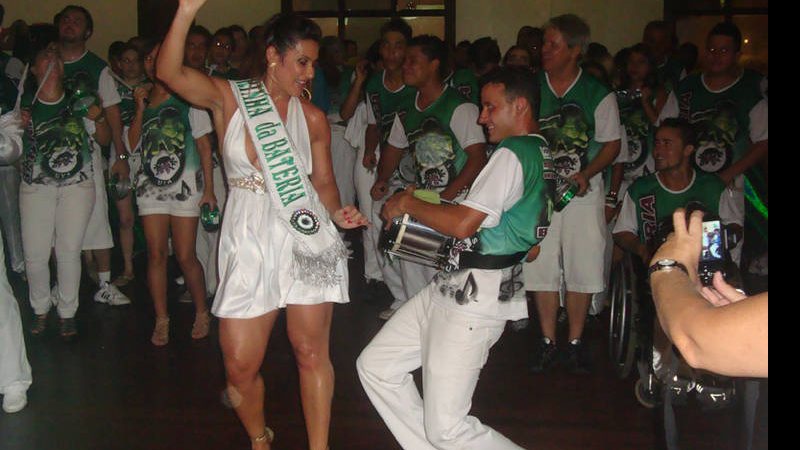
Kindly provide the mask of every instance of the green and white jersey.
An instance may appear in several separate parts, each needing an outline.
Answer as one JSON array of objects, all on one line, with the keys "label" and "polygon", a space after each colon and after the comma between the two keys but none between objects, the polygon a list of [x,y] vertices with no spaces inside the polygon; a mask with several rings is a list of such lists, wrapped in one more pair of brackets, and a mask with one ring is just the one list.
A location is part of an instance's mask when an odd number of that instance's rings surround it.
[{"label": "green and white jersey", "polygon": [[141,140],[135,151],[141,151],[141,168],[137,176],[136,192],[138,198],[153,198],[164,201],[176,200],[183,201],[203,190],[203,185],[200,158],[195,145],[195,139],[209,133],[212,129],[208,113],[190,106],[184,101],[173,95],[159,105],[144,110]]},{"label": "green and white jersey", "polygon": [[29,184],[41,184],[62,187],[93,179],[93,171],[90,136],[83,118],[77,117],[69,113],[69,101],[65,93],[58,101],[51,103],[39,100],[31,106],[33,93],[26,93],[22,102],[22,107],[31,109],[31,121],[23,136],[22,179]]},{"label": "green and white jersey", "polygon": [[412,87],[404,85],[396,91],[391,91],[386,88],[384,81],[385,75],[385,71],[381,71],[371,76],[365,87],[368,108],[367,109],[367,118],[368,124],[377,124],[380,134],[380,144],[382,145],[388,140],[396,114],[404,115],[405,111],[400,111],[400,106],[409,103],[415,97],[416,89]]},{"label": "green and white jersey", "polygon": [[74,61],[68,62],[64,62],[64,86],[68,97],[72,96],[76,91],[86,92],[95,95],[99,96],[102,101],[102,107],[105,108],[119,103],[120,99],[117,90],[117,83],[110,74],[107,65],[103,60],[93,53],[87,50],[84,55]]},{"label": "green and white jersey", "polygon": [[464,149],[474,144],[486,142],[482,128],[477,122],[479,112],[476,105],[468,101],[452,87],[444,86],[442,93],[435,101],[424,110],[420,110],[417,103],[418,94],[407,103],[398,108],[406,113],[402,118],[397,113],[388,141],[393,146],[400,149],[408,148],[416,166],[416,181],[419,188],[441,191],[460,173],[468,158]]},{"label": "green and white jersey", "polygon": [[621,152],[626,152],[623,179],[628,184],[640,177],[654,172],[654,162],[652,158],[652,151],[654,143],[654,129],[644,110],[640,98],[631,95],[629,90],[619,90],[615,92],[620,114],[620,120],[626,135],[626,145],[621,148]]},{"label": "green and white jersey", "polygon": [[686,188],[680,191],[671,191],[662,184],[656,173],[640,178],[633,183],[627,190],[613,233],[628,231],[637,235],[643,243],[649,244],[654,237],[659,223],[669,218],[676,209],[686,207],[689,202],[701,202],[708,211],[719,216],[724,224],[738,222],[733,197],[725,187],[721,180],[716,176],[693,170],[693,179]]},{"label": "green and white jersey", "polygon": [[477,177],[466,199],[461,204],[487,214],[478,234],[478,252],[487,255],[509,255],[521,252],[526,252],[544,238],[553,212],[556,178],[552,159],[546,142],[541,135],[533,135],[509,137],[500,142],[486,166]]},{"label": "green and white jersey", "polygon": [[468,100],[476,105],[480,105],[480,91],[477,77],[475,75],[470,69],[459,69],[449,75],[445,81],[447,85],[454,88],[463,96]]},{"label": "green and white jersey", "polygon": [[[602,83],[581,69],[575,80],[562,97],[558,97],[551,86],[548,74],[544,71],[539,72],[541,99],[539,113],[540,131],[548,143],[552,153],[556,172],[563,177],[568,178],[587,167],[590,162],[595,158],[605,143],[620,139],[621,131],[619,112],[615,95]],[[593,189],[597,189],[602,180],[602,171],[591,179]],[[593,197],[574,197],[572,203],[592,202]]]},{"label": "green and white jersey", "polygon": [[707,86],[701,73],[688,76],[680,83],[677,91],[671,94],[661,114],[660,119],[679,116],[694,124],[698,134],[698,147],[694,154],[694,166],[707,173],[717,173],[724,170],[744,156],[752,142],[758,142],[768,139],[768,105],[762,91],[762,75],[749,70],[744,70],[741,76],[729,86],[719,91],[712,91]]},{"label": "green and white jersey", "polygon": [[120,100],[119,106],[121,119],[123,127],[129,127],[135,115],[136,103],[133,94],[133,89],[139,86],[151,82],[146,78],[130,87],[127,86],[118,80],[114,79]]}]

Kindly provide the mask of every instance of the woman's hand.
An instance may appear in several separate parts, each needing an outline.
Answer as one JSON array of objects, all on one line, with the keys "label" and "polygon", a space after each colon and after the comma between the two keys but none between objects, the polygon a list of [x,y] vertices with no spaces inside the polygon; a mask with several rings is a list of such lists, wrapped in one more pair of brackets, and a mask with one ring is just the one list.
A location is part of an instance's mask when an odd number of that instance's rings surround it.
[{"label": "woman's hand", "polygon": [[343,229],[352,229],[357,227],[370,225],[369,221],[358,209],[351,205],[348,205],[336,211],[333,215],[332,220],[338,226]]},{"label": "woman's hand", "polygon": [[204,204],[208,204],[210,209],[213,210],[218,206],[217,200],[215,195],[212,190],[211,192],[204,192],[202,197],[198,205],[201,206]]},{"label": "woman's hand", "polygon": [[150,92],[153,87],[153,83],[146,83],[136,87],[134,90],[133,94],[137,109],[141,110],[145,109],[147,105]]}]

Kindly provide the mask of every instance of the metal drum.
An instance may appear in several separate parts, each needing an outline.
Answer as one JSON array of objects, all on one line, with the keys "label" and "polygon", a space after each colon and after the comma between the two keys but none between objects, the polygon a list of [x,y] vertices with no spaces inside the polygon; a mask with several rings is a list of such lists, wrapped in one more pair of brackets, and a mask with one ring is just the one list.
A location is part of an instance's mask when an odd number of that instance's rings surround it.
[{"label": "metal drum", "polygon": [[408,214],[393,219],[389,229],[382,234],[380,242],[380,248],[389,255],[402,259],[432,267],[440,268],[447,264],[449,257],[450,250],[455,242],[455,238],[447,236],[433,229],[418,222]]},{"label": "metal drum", "polygon": [[554,209],[558,212],[562,211],[569,203],[577,193],[579,189],[579,185],[571,179],[560,176],[558,182],[556,191]]}]

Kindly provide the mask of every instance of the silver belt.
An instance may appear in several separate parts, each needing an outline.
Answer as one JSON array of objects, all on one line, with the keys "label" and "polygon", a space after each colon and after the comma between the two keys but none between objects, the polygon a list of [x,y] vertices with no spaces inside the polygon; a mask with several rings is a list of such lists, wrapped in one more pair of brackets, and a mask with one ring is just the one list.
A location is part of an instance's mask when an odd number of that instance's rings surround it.
[{"label": "silver belt", "polygon": [[266,194],[267,192],[266,184],[261,174],[254,173],[246,177],[234,178],[228,178],[228,183],[229,187],[232,187],[249,190],[257,194]]}]

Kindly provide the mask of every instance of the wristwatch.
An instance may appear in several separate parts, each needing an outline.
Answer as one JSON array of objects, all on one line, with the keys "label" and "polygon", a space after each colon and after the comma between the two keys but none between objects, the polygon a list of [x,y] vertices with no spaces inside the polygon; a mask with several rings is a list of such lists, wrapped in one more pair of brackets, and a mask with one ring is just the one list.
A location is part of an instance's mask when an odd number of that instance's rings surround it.
[{"label": "wristwatch", "polygon": [[682,270],[688,277],[688,271],[686,267],[681,263],[675,260],[666,258],[656,261],[648,270],[648,277],[652,275],[654,272],[661,271],[671,271],[677,269]]},{"label": "wristwatch", "polygon": [[117,155],[117,158],[122,161],[129,159],[130,155],[128,152],[122,152],[121,154]]}]

